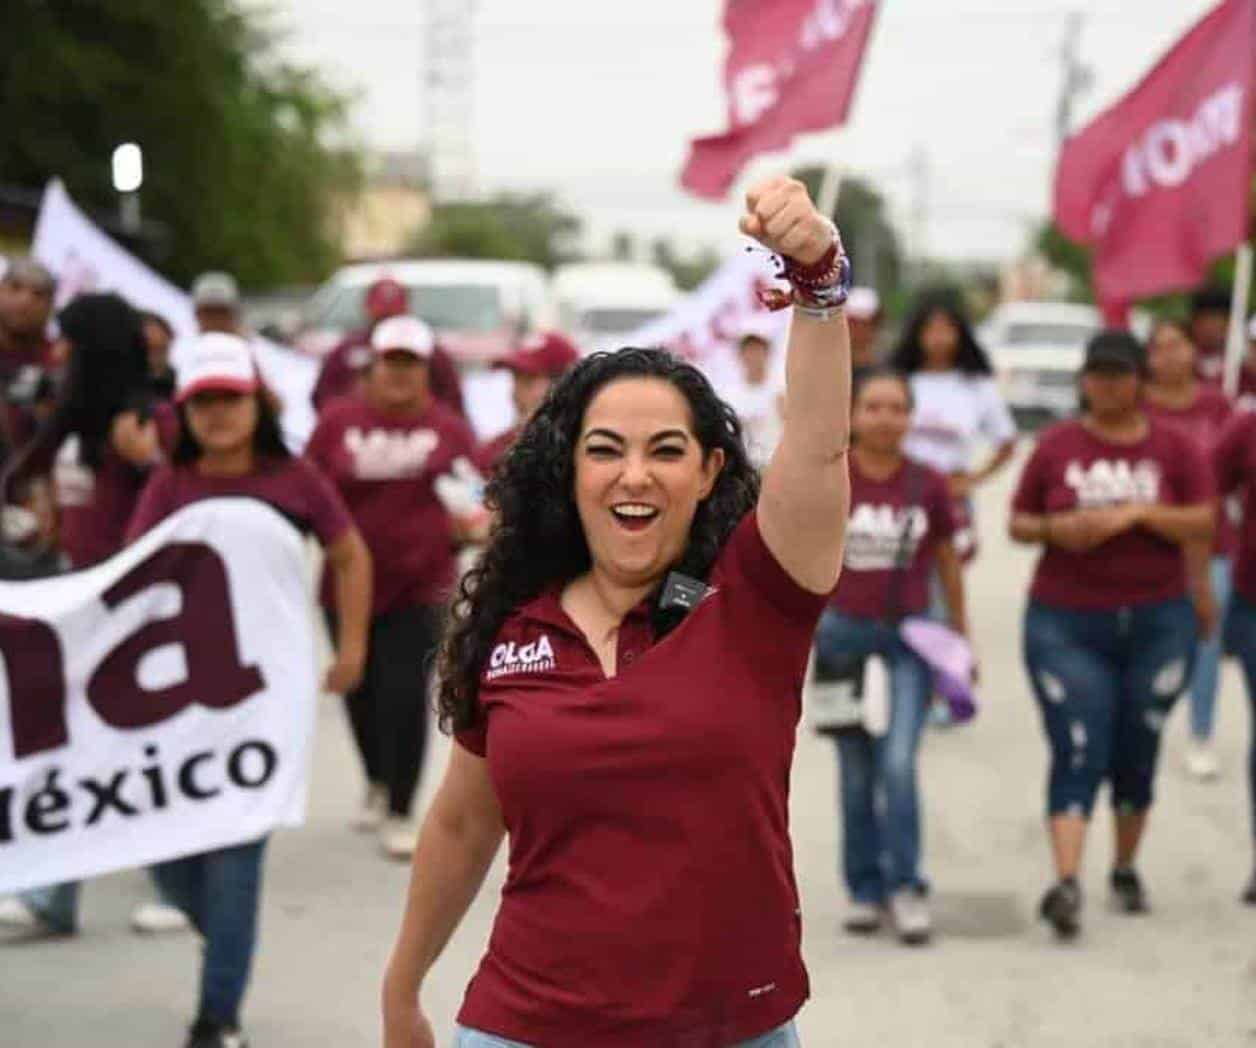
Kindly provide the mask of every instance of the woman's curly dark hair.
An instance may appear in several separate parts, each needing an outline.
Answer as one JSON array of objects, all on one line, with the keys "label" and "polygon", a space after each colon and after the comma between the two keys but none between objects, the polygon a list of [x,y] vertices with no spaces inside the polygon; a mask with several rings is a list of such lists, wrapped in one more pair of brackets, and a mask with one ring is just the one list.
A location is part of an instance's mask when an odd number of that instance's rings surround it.
[{"label": "woman's curly dark hair", "polygon": [[[461,581],[438,659],[437,709],[443,731],[462,731],[479,723],[479,677],[505,621],[514,610],[549,588],[570,581],[590,569],[590,555],[573,496],[574,452],[588,405],[601,389],[620,378],[652,378],[668,382],[684,396],[691,410],[693,431],[706,454],[722,449],[726,460],[709,497],[698,506],[685,552],[673,569],[695,578],[706,578],[729,535],[758,499],[759,479],[747,456],[738,419],[700,371],[661,349],[628,348],[589,356],[555,384],[489,482],[486,499],[498,517],[482,559]],[[656,601],[653,620],[660,635],[679,621],[677,613],[659,610]]]}]

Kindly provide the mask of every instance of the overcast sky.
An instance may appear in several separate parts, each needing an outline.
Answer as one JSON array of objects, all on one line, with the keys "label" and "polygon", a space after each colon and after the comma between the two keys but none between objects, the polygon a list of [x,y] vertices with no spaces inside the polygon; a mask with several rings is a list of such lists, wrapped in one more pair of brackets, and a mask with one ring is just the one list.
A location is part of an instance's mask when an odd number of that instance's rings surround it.
[{"label": "overcast sky", "polygon": [[[792,155],[759,162],[739,183],[792,162],[837,156],[850,170],[869,177],[887,194],[900,230],[911,235],[915,186],[907,165],[915,148],[924,151],[930,171],[923,237],[931,254],[957,258],[1005,258],[1023,248],[1030,225],[1047,211],[1055,146],[1053,121],[1060,80],[1059,50],[1069,10],[1086,10],[1082,55],[1094,72],[1094,88],[1082,99],[1077,116],[1084,121],[1131,86],[1213,0],[884,0],[850,125],[838,135],[816,136],[797,145]],[[725,44],[720,21],[722,0],[465,0],[476,5],[474,142],[482,188],[551,188],[585,217],[596,243],[618,228],[724,248],[735,241],[735,206],[700,203],[676,187],[689,136],[725,127],[720,81]],[[423,0],[266,0],[287,35],[286,55],[321,69],[334,84],[358,94],[354,128],[364,145],[412,150],[422,137]]]}]

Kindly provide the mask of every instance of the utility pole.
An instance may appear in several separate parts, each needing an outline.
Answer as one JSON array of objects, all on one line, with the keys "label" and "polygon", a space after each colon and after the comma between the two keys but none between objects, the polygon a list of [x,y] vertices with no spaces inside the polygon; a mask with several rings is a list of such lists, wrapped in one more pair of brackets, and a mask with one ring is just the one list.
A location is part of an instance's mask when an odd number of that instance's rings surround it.
[{"label": "utility pole", "polygon": [[429,175],[434,201],[468,200],[476,191],[476,159],[474,145],[474,95],[475,91],[474,36],[475,0],[425,0],[424,108],[426,119],[425,137]]},{"label": "utility pole", "polygon": [[932,173],[928,149],[918,142],[912,149],[908,162],[908,172],[911,184],[911,211],[910,250],[916,264],[922,269],[927,260],[929,247],[928,240]]},{"label": "utility pole", "polygon": [[1071,132],[1075,102],[1093,85],[1092,69],[1081,61],[1081,40],[1086,17],[1084,12],[1075,9],[1066,16],[1065,35],[1059,51],[1062,74],[1056,118],[1056,131],[1057,147],[1061,147]]}]

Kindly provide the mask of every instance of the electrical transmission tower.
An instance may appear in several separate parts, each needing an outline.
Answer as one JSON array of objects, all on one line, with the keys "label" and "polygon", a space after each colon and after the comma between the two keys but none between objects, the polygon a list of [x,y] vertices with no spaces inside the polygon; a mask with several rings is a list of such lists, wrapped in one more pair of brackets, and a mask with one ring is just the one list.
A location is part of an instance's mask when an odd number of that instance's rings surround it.
[{"label": "electrical transmission tower", "polygon": [[1064,40],[1059,53],[1062,69],[1062,74],[1056,121],[1057,147],[1062,146],[1072,130],[1074,104],[1092,85],[1093,79],[1092,70],[1081,61],[1081,41],[1086,15],[1080,11],[1072,11],[1067,16]]},{"label": "electrical transmission tower", "polygon": [[433,198],[438,201],[463,200],[473,197],[476,190],[476,160],[474,144],[474,28],[475,0],[423,0],[425,7],[425,37],[424,88],[427,158]]}]

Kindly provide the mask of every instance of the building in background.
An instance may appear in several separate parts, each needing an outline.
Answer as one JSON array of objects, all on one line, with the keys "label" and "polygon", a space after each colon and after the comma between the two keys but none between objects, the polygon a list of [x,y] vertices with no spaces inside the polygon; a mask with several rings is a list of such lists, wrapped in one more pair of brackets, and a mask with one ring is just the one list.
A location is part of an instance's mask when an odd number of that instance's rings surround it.
[{"label": "building in background", "polygon": [[374,154],[367,161],[365,182],[361,193],[344,209],[339,218],[341,247],[344,257],[349,260],[367,260],[402,255],[418,230],[429,221],[431,214],[430,196],[428,192],[428,166],[424,157],[412,152]]}]

